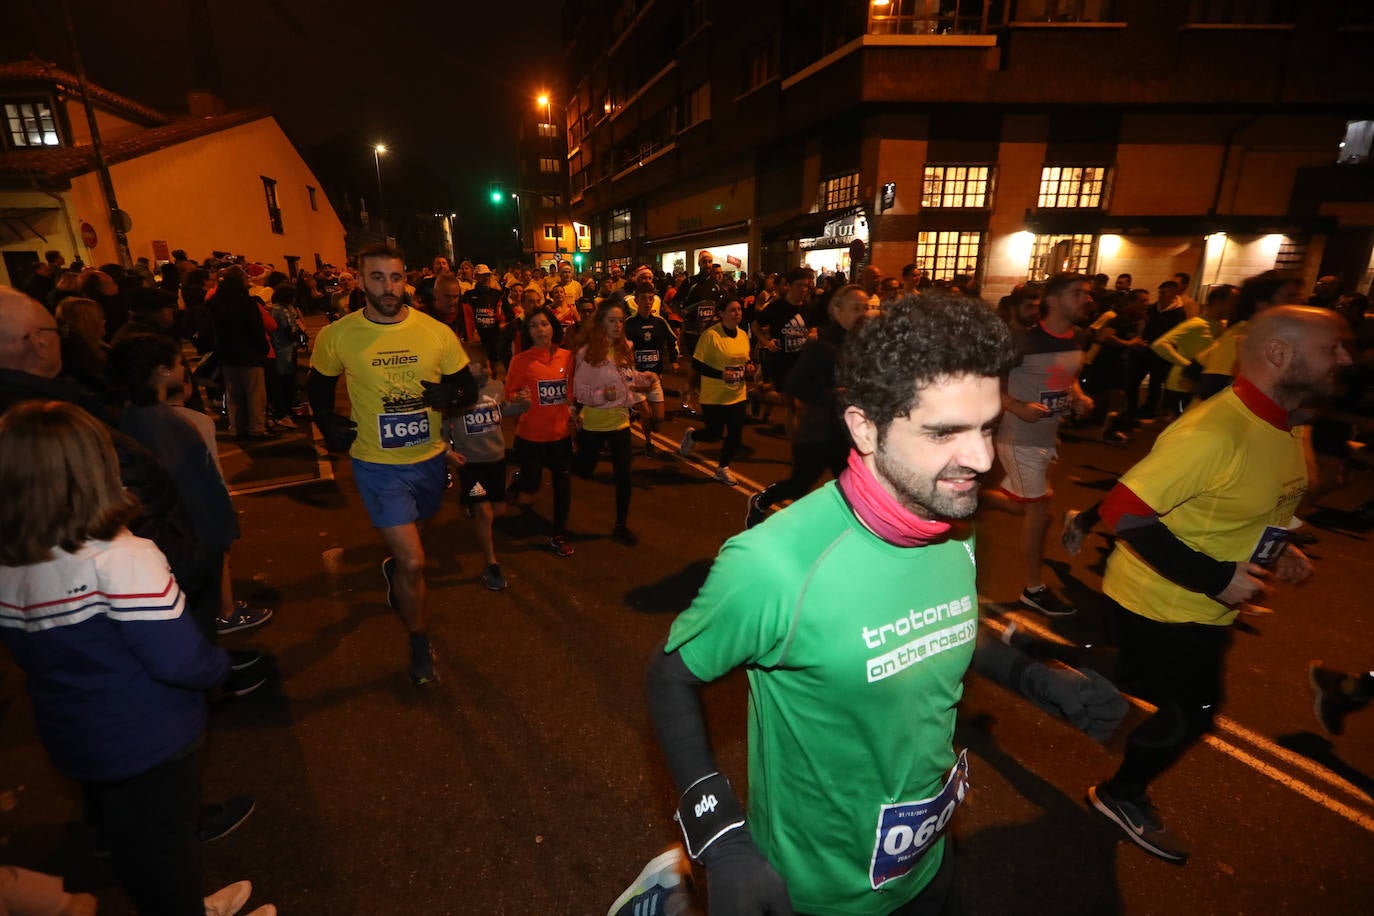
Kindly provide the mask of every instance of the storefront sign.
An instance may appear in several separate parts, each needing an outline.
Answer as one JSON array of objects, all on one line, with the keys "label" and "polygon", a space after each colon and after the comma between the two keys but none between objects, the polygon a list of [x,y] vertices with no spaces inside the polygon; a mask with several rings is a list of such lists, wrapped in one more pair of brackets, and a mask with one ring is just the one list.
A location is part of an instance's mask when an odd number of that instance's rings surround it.
[{"label": "storefront sign", "polygon": [[855,215],[831,221],[826,224],[824,236],[800,240],[800,246],[802,250],[846,248],[855,240],[866,241],[868,237],[868,227],[866,218],[861,215]]},{"label": "storefront sign", "polygon": [[883,185],[880,202],[879,213],[885,212],[895,206],[895,182],[888,182]]},{"label": "storefront sign", "polygon": [[165,262],[169,262],[171,258],[168,243],[164,240],[154,240],[152,244],[155,262],[160,263]]},{"label": "storefront sign", "polygon": [[742,260],[738,256],[731,254],[732,255],[727,255],[725,259],[726,263],[736,268],[740,268],[743,264]]}]

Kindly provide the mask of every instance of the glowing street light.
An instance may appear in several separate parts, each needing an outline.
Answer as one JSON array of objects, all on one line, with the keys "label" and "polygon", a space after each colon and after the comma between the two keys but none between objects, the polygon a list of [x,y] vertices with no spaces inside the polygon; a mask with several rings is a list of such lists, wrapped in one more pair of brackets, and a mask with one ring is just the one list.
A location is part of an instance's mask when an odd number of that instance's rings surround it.
[{"label": "glowing street light", "polygon": [[384,220],[384,201],[382,183],[382,179],[380,169],[380,156],[389,152],[388,148],[385,144],[377,143],[373,148],[377,179],[378,189],[378,213]]}]

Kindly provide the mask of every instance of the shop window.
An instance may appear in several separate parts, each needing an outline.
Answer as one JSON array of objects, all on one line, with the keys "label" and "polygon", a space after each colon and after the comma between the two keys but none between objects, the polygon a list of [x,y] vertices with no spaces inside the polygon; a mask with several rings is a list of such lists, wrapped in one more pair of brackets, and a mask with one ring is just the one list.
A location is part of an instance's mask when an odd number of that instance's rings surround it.
[{"label": "shop window", "polygon": [[1038,208],[1101,208],[1104,203],[1104,194],[1107,168],[1100,166],[1043,166],[1037,204]]},{"label": "shop window", "polygon": [[4,107],[7,130],[10,145],[17,148],[22,147],[60,146],[61,143],[52,110],[46,102],[37,100],[5,103]]},{"label": "shop window", "polygon": [[1088,275],[1091,271],[1097,245],[1097,237],[1089,234],[1070,234],[1066,235],[1038,235],[1034,237],[1027,279],[1036,281],[1044,280],[1057,273],[1068,272]]},{"label": "shop window", "polygon": [[984,233],[971,231],[932,231],[918,233],[914,262],[933,280],[948,280],[959,275],[978,276]]},{"label": "shop window", "polygon": [[1284,236],[1276,254],[1274,265],[1274,270],[1296,273],[1300,273],[1303,269],[1306,257],[1307,244],[1305,240],[1288,236]]},{"label": "shop window", "polygon": [[1368,162],[1371,154],[1371,146],[1374,142],[1374,121],[1347,121],[1344,138],[1339,145],[1337,162],[1341,164],[1356,164]]},{"label": "shop window", "polygon": [[859,192],[859,183],[860,173],[856,171],[821,181],[819,192],[821,210],[833,210],[856,206],[860,203]]},{"label": "shop window", "polygon": [[1190,23],[1211,24],[1250,24],[1255,25],[1292,23],[1294,19],[1296,0],[1191,0],[1188,18]]},{"label": "shop window", "polygon": [[610,217],[610,224],[607,236],[607,243],[630,240],[631,235],[631,217],[629,209],[612,210]]},{"label": "shop window", "polygon": [[283,234],[284,230],[281,212],[278,203],[276,188],[277,184],[276,180],[264,176],[260,176],[263,184],[270,223],[272,232],[276,234]]},{"label": "shop window", "polygon": [[985,165],[927,165],[924,170],[922,206],[928,208],[984,208],[989,207],[992,167]]},{"label": "shop window", "polygon": [[685,117],[683,127],[690,127],[710,118],[710,83],[703,83],[688,94],[684,110]]}]

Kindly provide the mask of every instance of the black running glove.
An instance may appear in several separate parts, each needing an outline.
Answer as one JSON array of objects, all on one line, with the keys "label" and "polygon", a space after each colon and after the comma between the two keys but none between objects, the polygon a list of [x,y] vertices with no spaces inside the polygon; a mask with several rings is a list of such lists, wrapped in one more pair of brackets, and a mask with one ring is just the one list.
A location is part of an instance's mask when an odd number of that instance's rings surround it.
[{"label": "black running glove", "polygon": [[347,451],[357,436],[356,428],[357,424],[350,419],[335,413],[328,413],[314,417],[315,421],[328,450],[338,452]]},{"label": "black running glove", "polygon": [[747,825],[732,830],[715,841],[702,853],[701,860],[707,869],[709,910],[711,916],[791,916],[794,912],[784,879],[757,849]]},{"label": "black running glove", "polygon": [[1110,737],[1129,710],[1129,704],[1109,680],[1093,670],[1053,667],[1034,662],[1024,668],[1020,678],[1020,692],[1043,710],[1062,717],[1100,743]]}]

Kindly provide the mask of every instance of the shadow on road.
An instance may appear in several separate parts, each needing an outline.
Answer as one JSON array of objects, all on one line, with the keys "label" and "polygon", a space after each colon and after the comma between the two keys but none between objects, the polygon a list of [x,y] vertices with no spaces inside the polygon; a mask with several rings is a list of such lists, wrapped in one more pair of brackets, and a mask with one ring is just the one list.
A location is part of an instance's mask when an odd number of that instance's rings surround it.
[{"label": "shadow on road", "polygon": [[713,558],[705,558],[693,562],[682,569],[658,581],[632,589],[624,595],[625,604],[635,611],[648,614],[677,613],[686,608],[705,582],[713,563]]},{"label": "shadow on road", "polygon": [[1374,777],[1352,766],[1341,759],[1335,752],[1332,742],[1313,732],[1304,731],[1279,736],[1276,740],[1279,745],[1303,756],[1321,765],[1358,788],[1370,798],[1374,800]]}]

